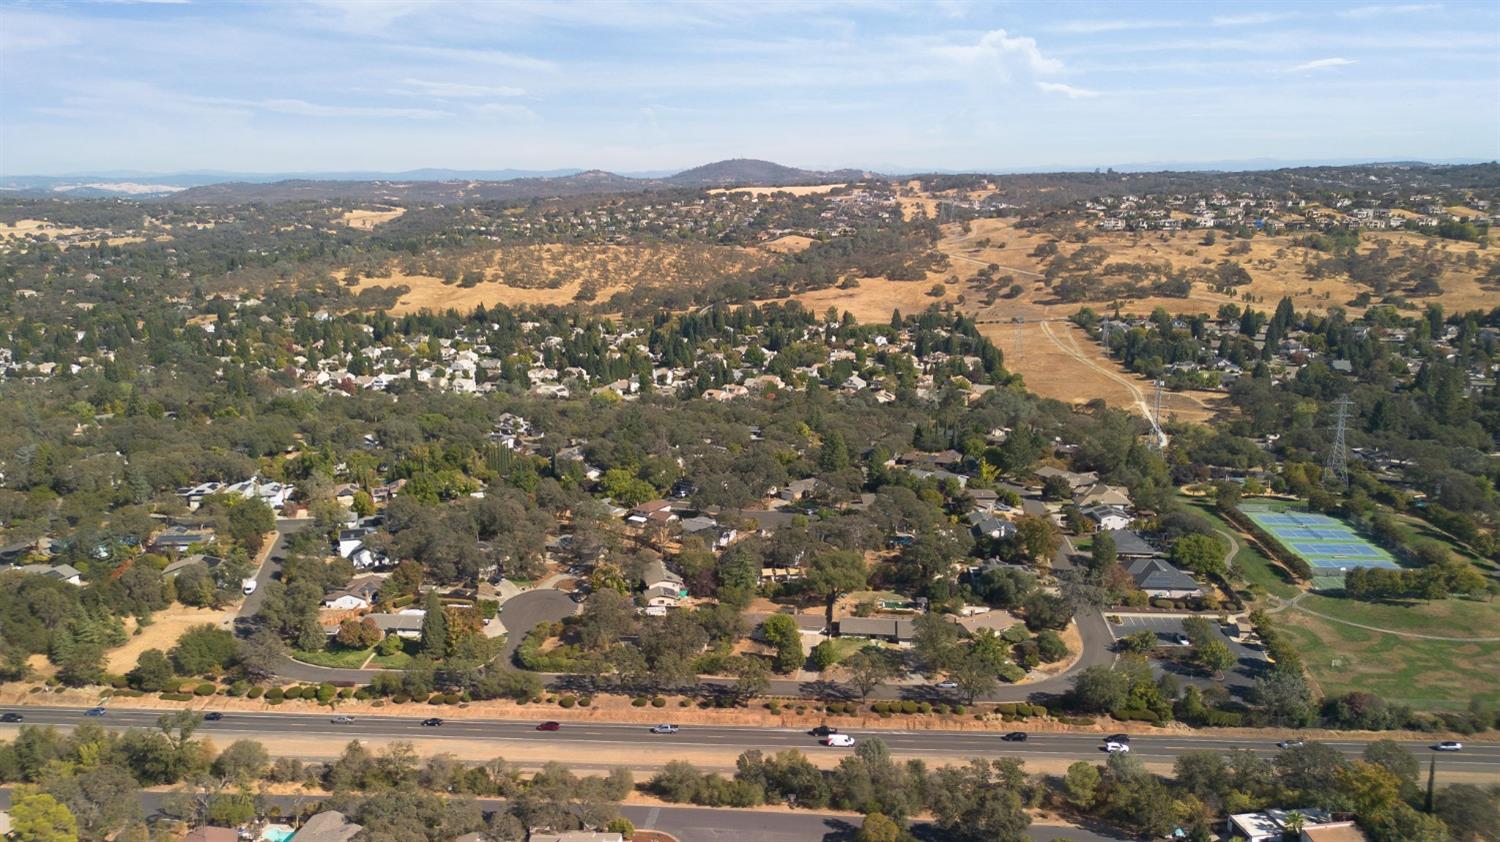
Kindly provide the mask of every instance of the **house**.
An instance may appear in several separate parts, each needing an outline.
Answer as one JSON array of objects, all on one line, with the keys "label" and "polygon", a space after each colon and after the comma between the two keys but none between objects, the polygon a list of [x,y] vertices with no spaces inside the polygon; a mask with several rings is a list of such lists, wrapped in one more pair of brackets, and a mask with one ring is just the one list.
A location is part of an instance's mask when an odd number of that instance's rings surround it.
[{"label": "house", "polygon": [[968,518],[972,532],[976,538],[1000,539],[1009,537],[1015,534],[1016,528],[1011,522],[997,518],[990,514],[976,512],[970,514]]},{"label": "house", "polygon": [[[425,613],[421,610],[410,613],[375,613],[367,614],[366,618],[371,620],[384,634],[394,634],[401,638],[410,639],[420,638],[422,625]],[[337,633],[338,625],[324,628],[331,634]]]},{"label": "house", "polygon": [[54,565],[42,564],[33,564],[14,568],[24,573],[36,574],[59,580],[75,586],[82,586],[81,571],[67,564]]},{"label": "house", "polygon": [[375,531],[368,527],[354,527],[340,530],[337,537],[336,552],[342,558],[351,558],[363,545],[364,538]]},{"label": "house", "polygon": [[1311,826],[1304,826],[1299,835],[1299,842],[1368,842],[1368,838],[1357,825],[1354,821],[1339,821]]},{"label": "house", "polygon": [[1036,470],[1035,475],[1044,481],[1049,477],[1060,477],[1066,481],[1071,489],[1075,489],[1094,484],[1099,480],[1096,472],[1077,473],[1048,466]]},{"label": "house", "polygon": [[660,585],[646,590],[642,596],[649,614],[649,609],[662,609],[658,613],[664,613],[665,609],[674,608],[680,604],[685,592],[679,586],[667,585]]},{"label": "house", "polygon": [[173,525],[152,540],[151,549],[158,551],[174,551],[179,552],[187,549],[195,544],[205,544],[214,541],[214,534],[210,531],[201,531],[191,530],[183,526]]},{"label": "house", "polygon": [[1106,534],[1114,541],[1118,559],[1122,562],[1133,560],[1149,558],[1163,558],[1164,554],[1146,541],[1135,531],[1120,529],[1118,530],[1107,530],[1102,534]]},{"label": "house", "polygon": [[364,828],[352,822],[341,812],[330,810],[314,814],[291,838],[291,842],[348,842]]},{"label": "house", "polygon": [[951,468],[961,463],[964,455],[955,450],[949,449],[934,453],[929,453],[914,451],[903,454],[899,460],[903,464],[917,466]]},{"label": "house", "polygon": [[626,518],[627,522],[638,525],[649,523],[665,524],[677,520],[679,516],[671,510],[672,503],[667,500],[656,500],[642,503],[634,507]]},{"label": "house", "polygon": [[1122,508],[1115,506],[1091,506],[1080,509],[1081,514],[1093,523],[1096,530],[1121,530],[1127,528],[1133,521],[1133,517]]},{"label": "house", "polygon": [[383,504],[388,502],[400,493],[407,481],[405,478],[398,479],[391,483],[377,486],[371,489],[372,500],[378,504]]},{"label": "house", "polygon": [[345,588],[327,593],[322,602],[324,609],[345,610],[345,611],[367,609],[375,603],[384,580],[381,576],[367,575],[353,578]]},{"label": "house", "polygon": [[896,643],[910,643],[914,638],[914,622],[908,618],[874,617],[867,618],[849,617],[836,621],[836,626],[838,636],[857,637],[885,640]]},{"label": "house", "polygon": [[808,496],[815,494],[818,489],[819,481],[815,478],[805,478],[791,481],[778,495],[782,500],[790,502],[796,501]]},{"label": "house", "polygon": [[183,842],[239,842],[239,832],[230,828],[213,826],[203,826],[193,830],[184,837]]},{"label": "house", "polygon": [[1182,598],[1202,595],[1202,589],[1193,577],[1161,558],[1142,558],[1129,563],[1126,568],[1139,588],[1151,597]]},{"label": "house", "polygon": [[161,572],[162,578],[174,578],[188,567],[200,566],[206,569],[212,569],[222,562],[222,559],[216,556],[201,554],[193,554],[182,558],[167,565]]},{"label": "house", "polygon": [[685,596],[687,591],[683,586],[683,580],[681,576],[668,569],[663,561],[657,559],[648,563],[643,570],[641,576],[641,583],[645,591],[649,592],[659,588],[670,588],[678,591],[680,595]]},{"label": "house", "polygon": [[1346,824],[1346,822],[1335,822],[1327,811],[1315,808],[1297,809],[1290,810],[1275,808],[1264,811],[1230,815],[1226,823],[1225,834],[1228,839],[1252,842],[1280,842],[1288,829],[1289,818],[1296,825],[1296,819],[1300,818],[1304,833],[1309,828],[1337,824]]},{"label": "house", "polygon": [[1124,507],[1130,506],[1132,502],[1126,489],[1102,483],[1095,483],[1074,490],[1074,502],[1081,507],[1097,505]]}]

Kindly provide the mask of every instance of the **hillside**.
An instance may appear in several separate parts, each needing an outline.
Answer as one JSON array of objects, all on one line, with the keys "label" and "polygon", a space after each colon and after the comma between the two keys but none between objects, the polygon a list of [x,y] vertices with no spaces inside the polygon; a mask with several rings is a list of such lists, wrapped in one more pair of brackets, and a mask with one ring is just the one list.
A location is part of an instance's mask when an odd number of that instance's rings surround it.
[{"label": "hillside", "polygon": [[669,177],[666,181],[676,186],[691,187],[710,187],[740,185],[782,186],[833,182],[856,181],[868,176],[860,170],[846,169],[828,172],[799,169],[761,160],[749,159],[730,159],[693,168]]}]

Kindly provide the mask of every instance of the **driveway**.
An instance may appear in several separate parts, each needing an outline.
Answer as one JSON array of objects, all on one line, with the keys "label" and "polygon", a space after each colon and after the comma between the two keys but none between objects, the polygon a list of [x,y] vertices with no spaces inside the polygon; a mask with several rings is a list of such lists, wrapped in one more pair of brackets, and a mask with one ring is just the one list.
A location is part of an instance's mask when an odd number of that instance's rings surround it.
[{"label": "driveway", "polygon": [[[1235,666],[1228,671],[1220,681],[1174,664],[1152,659],[1153,670],[1159,675],[1164,672],[1171,672],[1184,682],[1204,687],[1214,684],[1223,684],[1233,696],[1242,697],[1253,687],[1256,679],[1264,674],[1269,666],[1263,651],[1240,643],[1227,636],[1216,621],[1212,626],[1214,634],[1229,647],[1236,660]],[[1175,642],[1177,635],[1183,633],[1183,616],[1163,616],[1159,617],[1135,615],[1122,617],[1119,625],[1115,626],[1115,635],[1120,638],[1145,630],[1153,631],[1159,646],[1186,649]]]},{"label": "driveway", "polygon": [[500,607],[499,616],[508,632],[506,644],[499,661],[510,665],[515,652],[525,635],[540,623],[557,621],[574,614],[579,608],[566,593],[551,589],[533,589],[519,594],[505,601]]}]

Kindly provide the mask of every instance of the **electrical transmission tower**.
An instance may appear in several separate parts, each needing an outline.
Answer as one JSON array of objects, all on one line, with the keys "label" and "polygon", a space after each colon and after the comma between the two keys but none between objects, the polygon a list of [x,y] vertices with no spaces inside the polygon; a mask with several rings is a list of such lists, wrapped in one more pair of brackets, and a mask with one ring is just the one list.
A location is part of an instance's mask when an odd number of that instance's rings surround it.
[{"label": "electrical transmission tower", "polygon": [[1347,486],[1349,482],[1348,467],[1348,451],[1346,441],[1346,433],[1348,417],[1352,401],[1349,396],[1343,395],[1334,404],[1335,412],[1333,442],[1324,462],[1325,476],[1330,476],[1341,485]]}]

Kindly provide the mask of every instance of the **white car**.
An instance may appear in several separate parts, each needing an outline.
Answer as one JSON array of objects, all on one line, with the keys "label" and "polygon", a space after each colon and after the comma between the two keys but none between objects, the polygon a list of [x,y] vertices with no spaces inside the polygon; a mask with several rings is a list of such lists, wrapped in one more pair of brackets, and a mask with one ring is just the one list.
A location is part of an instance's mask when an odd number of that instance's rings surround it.
[{"label": "white car", "polygon": [[846,734],[833,733],[827,736],[821,741],[824,745],[832,747],[853,747],[856,742],[854,738]]},{"label": "white car", "polygon": [[253,578],[247,578],[242,581],[242,590],[243,594],[248,595],[252,594],[257,590],[258,582]]},{"label": "white car", "polygon": [[1433,746],[1433,750],[1440,751],[1457,752],[1463,750],[1463,744],[1458,741],[1443,741]]},{"label": "white car", "polygon": [[934,685],[938,689],[947,690],[958,689],[958,682],[951,680],[945,680]]},{"label": "white car", "polygon": [[1130,746],[1128,743],[1114,742],[1107,742],[1104,747],[1105,751],[1109,753],[1130,753]]}]

